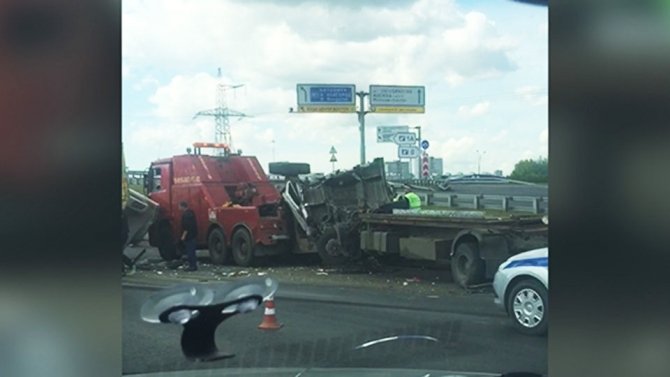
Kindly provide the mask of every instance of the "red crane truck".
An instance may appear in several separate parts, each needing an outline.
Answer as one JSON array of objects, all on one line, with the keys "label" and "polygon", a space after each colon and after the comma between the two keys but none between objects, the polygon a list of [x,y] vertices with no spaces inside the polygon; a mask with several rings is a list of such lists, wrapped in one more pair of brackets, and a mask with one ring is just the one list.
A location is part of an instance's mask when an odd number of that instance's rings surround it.
[{"label": "red crane truck", "polygon": [[[149,230],[150,245],[158,247],[161,257],[167,260],[176,259],[181,255],[175,243],[181,228],[181,215],[178,206],[181,201],[186,201],[195,214],[198,226],[197,244],[199,249],[208,249],[213,263],[224,264],[233,260],[237,265],[247,266],[253,263],[255,257],[280,253],[286,250],[290,240],[281,202],[281,195],[269,180],[255,157],[231,153],[227,145],[214,143],[194,143],[194,152],[153,162],[145,179],[145,188],[150,198],[159,204],[159,217]],[[205,155],[201,153],[201,148],[218,148],[224,152],[220,155]]]}]

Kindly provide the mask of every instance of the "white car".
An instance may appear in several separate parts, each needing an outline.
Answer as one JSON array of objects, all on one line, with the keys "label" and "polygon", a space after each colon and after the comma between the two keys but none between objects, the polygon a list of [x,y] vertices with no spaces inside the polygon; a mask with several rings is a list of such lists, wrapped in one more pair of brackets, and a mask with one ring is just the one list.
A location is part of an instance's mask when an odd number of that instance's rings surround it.
[{"label": "white car", "polygon": [[534,335],[542,335],[547,333],[548,323],[548,247],[525,252],[512,256],[499,266],[493,281],[494,301],[497,305],[507,312],[511,319],[515,328],[521,332]]}]

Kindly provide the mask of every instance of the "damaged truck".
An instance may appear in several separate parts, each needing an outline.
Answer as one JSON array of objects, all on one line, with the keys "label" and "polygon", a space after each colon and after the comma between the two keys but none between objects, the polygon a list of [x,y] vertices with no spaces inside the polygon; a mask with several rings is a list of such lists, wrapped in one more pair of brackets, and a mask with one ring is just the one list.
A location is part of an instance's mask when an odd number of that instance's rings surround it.
[{"label": "damaged truck", "polygon": [[[161,256],[167,260],[180,258],[181,250],[175,246],[181,225],[178,203],[186,200],[195,213],[198,225],[197,244],[199,249],[208,249],[213,264],[233,263],[243,266],[253,265],[259,257],[292,254],[318,254],[324,264],[333,265],[353,262],[369,256],[392,257],[451,268],[454,280],[462,286],[474,285],[492,277],[499,264],[511,255],[547,244],[547,226],[539,216],[513,217],[506,218],[464,217],[460,211],[381,211],[393,203],[394,189],[386,182],[383,159],[376,159],[371,163],[325,176],[310,174],[309,164],[280,162],[270,164],[269,174],[285,177],[284,187],[277,188],[270,180],[255,157],[231,152],[226,145],[210,143],[194,143],[194,152],[152,162],[145,179],[145,189],[148,196],[159,208],[157,217],[149,229],[149,243],[158,248]],[[212,148],[220,150],[216,155],[202,154],[201,148]]]},{"label": "damaged truck", "polygon": [[389,257],[416,261],[423,264],[446,268],[450,266],[454,281],[462,287],[476,285],[492,278],[500,264],[510,256],[527,250],[547,246],[548,222],[546,217],[534,215],[491,218],[477,212],[426,210],[418,211],[394,210],[390,213],[381,210],[393,202],[394,191],[385,179],[383,159],[375,159],[371,164],[357,166],[348,171],[335,173],[316,182],[312,182],[287,174],[292,166],[286,163],[270,164],[270,173],[287,176],[287,181],[282,194],[287,213],[292,214],[289,226],[295,243],[294,248],[318,253],[325,264],[339,264],[369,256]]}]

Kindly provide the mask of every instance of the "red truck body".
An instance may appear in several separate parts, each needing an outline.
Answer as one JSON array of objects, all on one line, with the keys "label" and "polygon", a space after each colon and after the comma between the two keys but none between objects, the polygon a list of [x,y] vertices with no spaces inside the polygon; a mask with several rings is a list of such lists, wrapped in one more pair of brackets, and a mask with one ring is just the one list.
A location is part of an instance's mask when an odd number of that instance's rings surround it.
[{"label": "red truck body", "polygon": [[[197,248],[208,248],[212,253],[212,242],[218,242],[212,239],[212,232],[217,229],[219,240],[225,243],[225,253],[229,254],[236,232],[248,232],[249,238],[238,236],[251,241],[251,245],[243,245],[239,247],[250,247],[255,255],[273,253],[273,246],[280,246],[289,239],[280,201],[281,195],[269,180],[258,161],[255,157],[237,155],[215,156],[196,154],[187,154],[159,160],[152,163],[149,173],[147,188],[150,198],[160,205],[159,219],[150,235],[150,244],[160,247],[163,258],[172,259],[172,245],[176,243],[181,232],[181,213],[178,206],[181,201],[186,201],[195,213],[198,226]],[[240,263],[233,250],[233,256],[239,264],[250,264],[253,256]],[[230,258],[226,255],[216,259],[221,263]]]}]

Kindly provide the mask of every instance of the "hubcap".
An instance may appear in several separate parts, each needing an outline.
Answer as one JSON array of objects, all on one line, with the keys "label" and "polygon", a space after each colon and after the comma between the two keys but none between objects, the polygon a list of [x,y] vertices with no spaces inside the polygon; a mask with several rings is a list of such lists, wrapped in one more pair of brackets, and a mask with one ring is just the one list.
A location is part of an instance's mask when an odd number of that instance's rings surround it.
[{"label": "hubcap", "polygon": [[545,308],[542,299],[538,293],[532,289],[526,288],[519,291],[515,296],[513,302],[513,312],[518,323],[525,327],[530,328],[536,327],[542,320],[544,316],[544,312]]}]

